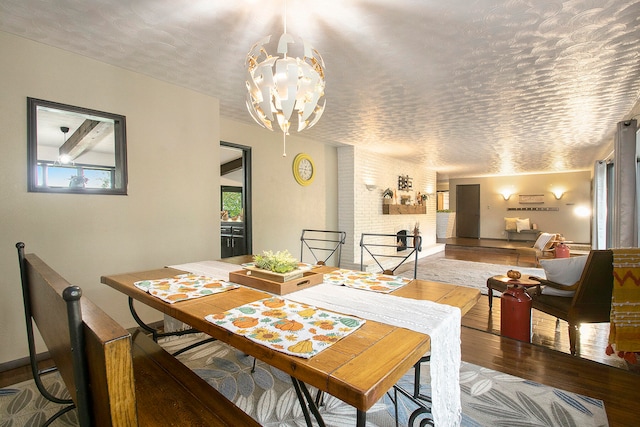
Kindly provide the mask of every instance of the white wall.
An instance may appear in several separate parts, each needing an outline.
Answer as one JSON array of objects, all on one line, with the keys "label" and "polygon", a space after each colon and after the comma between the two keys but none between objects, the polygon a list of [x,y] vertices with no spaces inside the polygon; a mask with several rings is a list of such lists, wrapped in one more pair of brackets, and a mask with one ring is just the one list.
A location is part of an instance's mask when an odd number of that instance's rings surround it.
[{"label": "white wall", "polygon": [[[456,185],[480,184],[480,238],[506,239],[504,228],[504,217],[530,218],[531,223],[536,223],[541,231],[563,234],[566,239],[578,243],[590,243],[590,231],[591,217],[580,217],[575,214],[576,207],[591,208],[591,171],[562,173],[455,179],[449,181],[450,196],[450,210],[456,211]],[[544,204],[519,204],[519,194],[544,194]],[[526,208],[528,207],[558,207],[559,211],[510,211],[506,208]],[[561,200],[556,200],[551,192],[555,188],[563,188],[566,192]],[[514,194],[506,202],[500,193],[505,189],[510,189]]]},{"label": "white wall", "polygon": [[[282,133],[272,132],[257,125],[246,125],[233,121],[221,119],[221,140],[251,147],[252,155],[253,253],[260,253],[265,250],[287,250],[297,257],[300,257],[300,235],[302,229],[336,229],[338,222],[337,197],[337,152],[335,147],[316,143],[303,137],[292,135],[287,137],[286,148],[287,156],[283,158]],[[302,152],[308,154],[312,158],[315,168],[315,178],[309,186],[301,186],[294,180],[292,164],[296,155]]]},{"label": "white wall", "polygon": [[[313,141],[291,138],[288,159],[281,159],[280,137],[260,128],[225,121],[221,128],[218,99],[207,96],[41,44],[0,32],[2,95],[0,99],[0,124],[3,130],[0,164],[0,287],[3,294],[0,305],[0,364],[27,356],[27,349],[15,242],[25,241],[28,252],[34,252],[71,282],[82,287],[85,294],[127,328],[134,325],[124,296],[99,283],[101,275],[152,268],[197,260],[220,258],[219,221],[219,140],[254,146],[254,249],[299,249],[299,233],[302,226],[331,227],[337,225],[337,181],[335,149]],[[129,196],[27,193],[26,97],[32,97],[125,115],[127,120]],[[315,182],[305,189],[297,185],[291,174],[292,155],[300,151],[310,152],[319,169]],[[143,317],[148,321],[160,320],[160,314],[143,308]]]},{"label": "white wall", "polygon": [[[362,233],[396,234],[399,230],[412,230],[418,222],[425,249],[436,243],[436,173],[420,165],[391,158],[370,152],[365,149],[350,146],[338,148],[338,158],[340,182],[339,195],[339,219],[340,229],[348,233],[343,254],[343,267],[359,267],[360,259],[360,237]],[[419,215],[383,215],[382,210],[382,193],[387,187],[397,191],[398,175],[409,175],[413,180],[413,190],[409,192],[398,192],[398,194],[411,194],[414,199],[417,192],[434,194],[426,201],[427,213]],[[372,191],[366,190],[366,184],[375,185],[376,189]]]}]

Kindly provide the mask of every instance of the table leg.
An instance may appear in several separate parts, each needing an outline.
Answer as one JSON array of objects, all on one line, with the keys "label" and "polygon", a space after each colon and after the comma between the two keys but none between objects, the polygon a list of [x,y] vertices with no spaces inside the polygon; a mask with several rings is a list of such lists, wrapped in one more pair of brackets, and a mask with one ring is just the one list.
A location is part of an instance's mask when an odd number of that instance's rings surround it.
[{"label": "table leg", "polygon": [[357,410],[357,417],[356,426],[359,427],[365,427],[366,423],[366,411]]},{"label": "table leg", "polygon": [[312,423],[309,411],[310,410],[320,427],[324,427],[326,426],[312,396],[304,383],[291,376],[292,383],[302,409],[305,420],[308,427],[312,427]]},{"label": "table leg", "polygon": [[430,355],[422,357],[419,362],[414,365],[414,388],[413,397],[416,399],[420,399],[431,403],[431,399],[430,397],[420,393],[421,369],[422,363],[430,362]]},{"label": "table leg", "polygon": [[488,284],[488,298],[489,308],[490,312],[492,310],[493,294],[493,290],[490,284]]},{"label": "table leg", "polygon": [[[129,296],[128,300],[130,312],[138,325],[144,330],[152,334],[153,341],[157,342],[159,338],[171,336],[181,336],[196,333],[202,333],[198,330],[193,328],[183,330],[168,332],[158,332],[158,330],[146,324],[138,315],[133,304],[133,298]],[[216,338],[211,337],[179,349],[171,355],[176,356],[187,351],[197,347],[217,340]]]},{"label": "table leg", "polygon": [[[396,418],[396,425],[398,420],[397,409],[399,402],[397,393],[401,394],[410,400],[416,405],[418,406],[411,414],[407,425],[412,427],[419,416],[431,414],[431,397],[419,393],[414,390],[413,394],[399,386],[394,386],[395,394]],[[428,417],[421,420],[419,424],[421,426],[429,425],[434,426],[433,421],[431,417]]]}]

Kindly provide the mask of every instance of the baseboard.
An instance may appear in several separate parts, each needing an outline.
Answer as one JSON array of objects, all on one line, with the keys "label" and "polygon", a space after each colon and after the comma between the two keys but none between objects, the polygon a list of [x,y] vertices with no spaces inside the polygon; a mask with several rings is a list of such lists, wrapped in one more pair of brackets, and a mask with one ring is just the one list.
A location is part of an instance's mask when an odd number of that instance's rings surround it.
[{"label": "baseboard", "polygon": [[[6,372],[15,369],[24,367],[30,365],[30,360],[28,356],[22,358],[6,362],[0,364],[0,373]],[[35,359],[39,362],[45,360],[50,359],[49,351],[38,354]]]},{"label": "baseboard", "polygon": [[424,246],[418,256],[419,259],[436,254],[442,252],[446,251],[445,250],[446,245],[443,243],[438,243],[428,246]]},{"label": "baseboard", "polygon": [[[6,362],[0,364],[0,373],[3,373],[12,370],[29,366],[30,362],[29,357],[27,356],[22,358]],[[39,362],[50,359],[49,351],[37,354],[36,359]],[[162,330],[164,325],[162,321],[158,321],[150,324],[149,326],[157,329]]]}]

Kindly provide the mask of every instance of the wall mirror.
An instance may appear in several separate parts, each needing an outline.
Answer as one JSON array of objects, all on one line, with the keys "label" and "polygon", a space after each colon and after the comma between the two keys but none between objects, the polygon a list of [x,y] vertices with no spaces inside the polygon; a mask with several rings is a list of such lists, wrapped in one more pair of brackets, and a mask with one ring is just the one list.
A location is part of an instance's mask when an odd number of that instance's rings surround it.
[{"label": "wall mirror", "polygon": [[90,194],[104,194],[127,195],[126,133],[126,120],[124,116],[27,97],[28,147],[28,192],[44,192]]}]

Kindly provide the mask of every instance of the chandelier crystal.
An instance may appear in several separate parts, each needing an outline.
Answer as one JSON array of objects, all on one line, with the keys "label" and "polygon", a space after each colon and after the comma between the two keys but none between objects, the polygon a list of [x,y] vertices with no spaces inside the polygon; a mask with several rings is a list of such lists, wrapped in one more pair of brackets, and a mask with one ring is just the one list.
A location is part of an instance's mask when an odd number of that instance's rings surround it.
[{"label": "chandelier crystal", "polygon": [[298,132],[311,127],[320,119],[326,104],[324,96],[325,83],[324,62],[319,52],[302,39],[287,33],[285,24],[285,31],[276,43],[268,35],[253,45],[247,55],[245,64],[247,72],[246,85],[248,90],[246,104],[251,115],[258,124],[273,131],[275,121],[283,134],[283,138],[292,131]]}]

